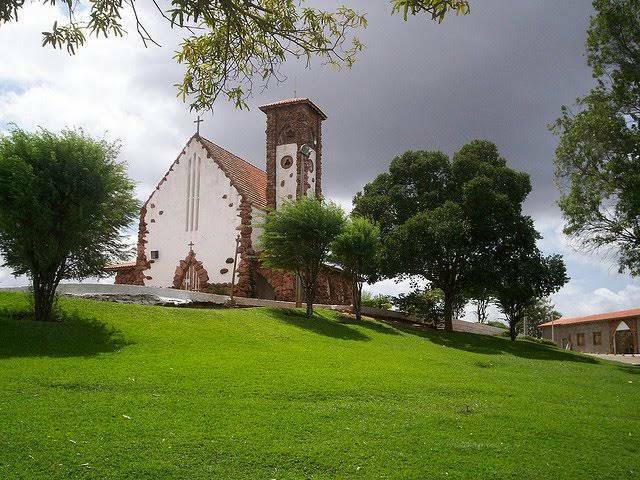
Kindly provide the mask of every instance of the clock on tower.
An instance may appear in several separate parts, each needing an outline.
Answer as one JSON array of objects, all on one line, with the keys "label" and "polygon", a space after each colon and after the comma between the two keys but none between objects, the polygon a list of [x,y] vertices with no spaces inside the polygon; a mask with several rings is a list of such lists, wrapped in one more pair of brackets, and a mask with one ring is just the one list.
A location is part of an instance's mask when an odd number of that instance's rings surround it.
[{"label": "clock on tower", "polygon": [[259,108],[267,115],[267,148],[266,157],[267,189],[266,195],[268,207],[275,209],[285,201],[293,200],[305,196],[322,198],[321,181],[321,123],[328,117],[312,102],[306,98],[296,98],[265,105]]}]

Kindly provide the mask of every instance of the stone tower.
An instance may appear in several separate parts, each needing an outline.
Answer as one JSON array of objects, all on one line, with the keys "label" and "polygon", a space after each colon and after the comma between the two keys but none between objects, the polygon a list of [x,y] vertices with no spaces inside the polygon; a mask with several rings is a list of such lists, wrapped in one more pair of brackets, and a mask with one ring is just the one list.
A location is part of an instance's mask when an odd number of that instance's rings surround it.
[{"label": "stone tower", "polygon": [[[322,198],[321,176],[322,172],[322,147],[321,124],[327,117],[313,102],[306,98],[294,98],[259,107],[267,116],[266,140],[267,206],[275,210],[283,201],[300,198],[301,194],[306,196]],[[303,185],[300,189],[300,179]]]}]

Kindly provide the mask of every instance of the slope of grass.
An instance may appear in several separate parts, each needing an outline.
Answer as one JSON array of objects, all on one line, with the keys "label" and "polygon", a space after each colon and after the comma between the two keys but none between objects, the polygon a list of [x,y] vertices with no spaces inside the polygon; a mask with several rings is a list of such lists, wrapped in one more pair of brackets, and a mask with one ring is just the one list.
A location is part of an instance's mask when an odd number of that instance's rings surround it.
[{"label": "slope of grass", "polygon": [[64,299],[61,306],[70,315],[63,324],[37,324],[15,313],[27,307],[22,294],[0,293],[0,479],[97,478],[121,479],[306,478],[599,478],[637,478],[640,474],[640,377],[637,370],[531,343],[471,335],[401,330],[370,321],[357,324],[324,310],[310,321],[295,312],[266,309],[213,310],[151,307]]}]

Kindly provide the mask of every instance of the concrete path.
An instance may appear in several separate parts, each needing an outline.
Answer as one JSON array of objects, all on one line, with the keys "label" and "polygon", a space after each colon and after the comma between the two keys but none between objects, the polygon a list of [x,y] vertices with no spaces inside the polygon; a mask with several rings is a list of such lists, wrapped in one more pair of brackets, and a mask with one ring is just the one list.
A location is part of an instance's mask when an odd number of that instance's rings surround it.
[{"label": "concrete path", "polygon": [[633,365],[640,366],[640,354],[632,355],[627,354],[625,355],[621,354],[615,355],[617,354],[590,354],[591,355],[603,359]]}]

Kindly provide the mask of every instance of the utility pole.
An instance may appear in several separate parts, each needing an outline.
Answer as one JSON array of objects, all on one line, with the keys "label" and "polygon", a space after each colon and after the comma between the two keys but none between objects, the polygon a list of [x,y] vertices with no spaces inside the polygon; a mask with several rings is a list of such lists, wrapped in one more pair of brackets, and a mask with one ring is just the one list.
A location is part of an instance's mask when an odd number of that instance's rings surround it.
[{"label": "utility pole", "polygon": [[[297,199],[301,201],[303,194],[303,182],[304,180],[303,169],[305,158],[302,152],[302,147],[298,156],[299,158],[299,162],[297,176],[297,184],[298,188],[297,195]],[[295,296],[296,308],[302,308],[302,286],[301,277],[298,271],[295,276]]]},{"label": "utility pole", "polygon": [[230,296],[230,303],[233,304],[234,302],[235,279],[236,274],[236,270],[238,251],[241,238],[240,234],[238,234],[236,238],[236,243],[235,250],[233,267],[232,276],[232,282]]}]

